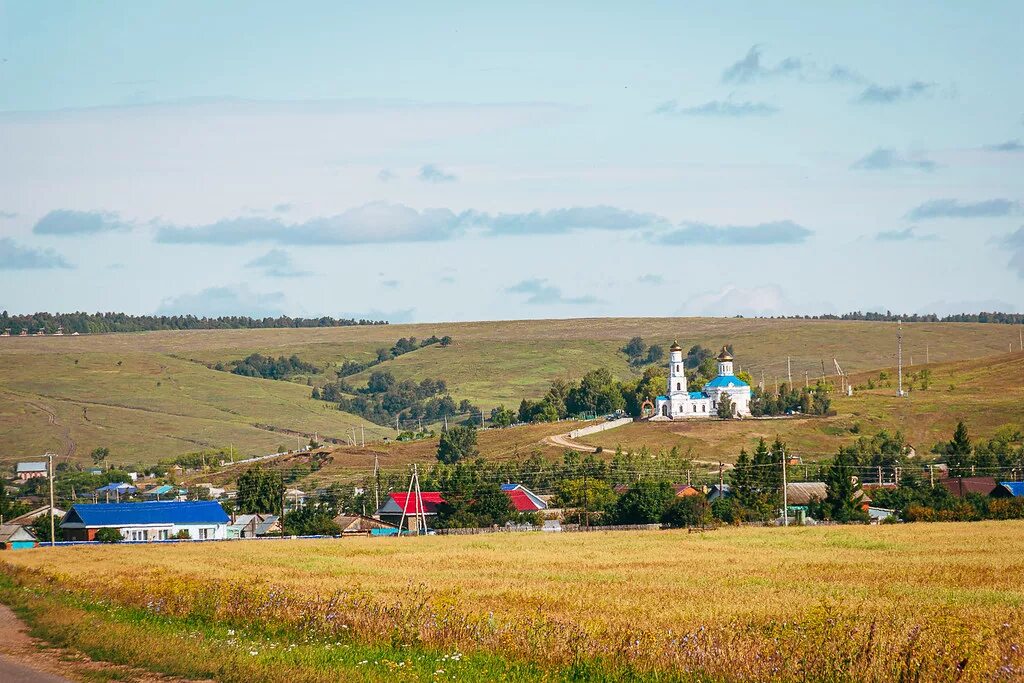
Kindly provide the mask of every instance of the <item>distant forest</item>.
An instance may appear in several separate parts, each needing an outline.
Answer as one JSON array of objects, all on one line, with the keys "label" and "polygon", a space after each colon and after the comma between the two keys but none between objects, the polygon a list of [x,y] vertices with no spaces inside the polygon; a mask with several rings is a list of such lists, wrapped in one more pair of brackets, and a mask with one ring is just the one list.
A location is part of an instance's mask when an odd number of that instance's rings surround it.
[{"label": "distant forest", "polygon": [[835,314],[783,316],[772,316],[777,318],[795,319],[856,320],[894,322],[898,321],[911,323],[918,322],[963,322],[1009,324],[1024,324],[1024,313],[983,312],[977,313],[965,313],[943,316],[941,317],[935,314],[898,314],[887,311],[885,313],[856,311],[839,315]]},{"label": "distant forest", "polygon": [[8,329],[11,335],[19,335],[24,329],[31,335],[41,330],[47,334],[52,334],[60,328],[66,334],[77,332],[81,334],[132,332],[163,330],[233,329],[338,327],[364,325],[387,325],[388,321],[329,317],[309,318],[274,317],[254,318],[245,316],[199,317],[193,315],[167,316],[133,315],[122,313],[88,313],[82,312],[53,314],[44,312],[10,316],[6,310],[0,313],[0,333]]}]

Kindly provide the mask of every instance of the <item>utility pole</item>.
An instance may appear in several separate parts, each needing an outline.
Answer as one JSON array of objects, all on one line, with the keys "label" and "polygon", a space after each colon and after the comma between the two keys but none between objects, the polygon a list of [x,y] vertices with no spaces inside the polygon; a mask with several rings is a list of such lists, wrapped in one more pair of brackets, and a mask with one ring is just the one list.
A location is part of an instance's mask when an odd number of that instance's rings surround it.
[{"label": "utility pole", "polygon": [[719,496],[724,498],[724,463],[720,461],[719,464]]},{"label": "utility pole", "polygon": [[374,470],[375,504],[376,506],[375,511],[380,509],[379,498],[379,484],[380,480],[379,467],[379,461],[378,454],[375,450],[374,455]]},{"label": "utility pole", "polygon": [[584,507],[585,527],[589,529],[589,517],[588,494],[588,487],[587,470],[585,467],[583,472],[584,492],[583,490],[584,498]]},{"label": "utility pole", "polygon": [[882,467],[878,465],[877,470],[877,474],[879,486],[883,483],[882,480]]},{"label": "utility pole", "polygon": [[52,548],[55,544],[55,532],[54,509],[55,504],[54,495],[54,478],[53,453],[47,451],[49,479],[49,490],[50,508],[49,512],[50,518],[50,529],[51,539],[50,544]]},{"label": "utility pole", "polygon": [[805,389],[810,387],[809,386],[809,374],[807,370],[805,370]]},{"label": "utility pole", "polygon": [[791,390],[792,387],[792,379],[791,362],[791,358],[787,355],[787,367],[788,385]]},{"label": "utility pole", "polygon": [[352,445],[357,447],[358,443],[356,439],[356,438],[354,426],[351,428],[352,434]]},{"label": "utility pole", "polygon": [[902,380],[902,325],[901,321],[898,325],[897,339],[898,347],[898,396],[903,397]]},{"label": "utility pole", "polygon": [[933,465],[929,465],[928,468],[929,468],[930,486],[932,488],[934,488],[935,484],[934,477],[934,469]]},{"label": "utility pole", "polygon": [[405,526],[405,521],[408,511],[409,505],[412,499],[414,479],[415,474],[411,474],[406,498],[402,507],[402,515],[400,519],[399,530],[399,535],[401,535],[403,527]]},{"label": "utility pole", "polygon": [[788,528],[788,501],[786,460],[787,460],[784,450],[782,453],[782,482],[783,504],[783,525]]},{"label": "utility pole", "polygon": [[361,446],[365,448],[365,428],[362,424],[361,427]]},{"label": "utility pole", "polygon": [[929,345],[926,344],[926,365],[931,363],[930,362],[930,352]]}]

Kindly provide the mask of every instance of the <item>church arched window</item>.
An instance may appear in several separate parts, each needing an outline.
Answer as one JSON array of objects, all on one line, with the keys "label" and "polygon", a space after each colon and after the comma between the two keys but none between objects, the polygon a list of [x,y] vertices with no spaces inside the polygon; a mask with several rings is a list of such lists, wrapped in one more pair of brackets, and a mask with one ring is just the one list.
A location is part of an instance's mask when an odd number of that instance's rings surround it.
[{"label": "church arched window", "polygon": [[677,381],[676,389],[677,391],[681,390],[681,383],[678,383]]}]

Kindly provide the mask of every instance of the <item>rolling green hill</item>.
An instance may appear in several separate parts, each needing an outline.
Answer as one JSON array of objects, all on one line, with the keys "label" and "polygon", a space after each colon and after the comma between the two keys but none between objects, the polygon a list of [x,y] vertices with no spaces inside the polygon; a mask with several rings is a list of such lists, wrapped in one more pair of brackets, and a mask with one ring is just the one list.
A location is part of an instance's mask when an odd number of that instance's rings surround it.
[{"label": "rolling green hill", "polygon": [[[268,355],[295,355],[325,370],[311,378],[316,384],[334,377],[334,369],[346,360],[367,360],[402,336],[452,335],[453,346],[423,348],[380,365],[400,379],[444,378],[456,400],[468,399],[486,410],[500,403],[514,407],[522,397],[539,397],[555,377],[575,379],[591,368],[605,366],[623,380],[637,372],[618,350],[633,335],[642,335],[648,343],[717,346],[733,344],[739,367],[769,381],[785,377],[787,356],[791,357],[794,379],[820,375],[822,360],[829,366],[834,356],[852,374],[894,364],[896,324],[858,321],[679,318],[477,322],[303,329],[215,330],[0,339],[0,438],[3,444],[0,461],[8,463],[50,450],[84,460],[95,446],[111,447],[113,462],[151,461],[198,449],[232,445],[242,454],[259,454],[296,443],[296,433],[347,439],[353,427],[367,429],[367,440],[393,436],[393,432],[309,398],[310,388],[303,383],[245,378],[207,368],[203,363],[228,362],[256,352]],[[1016,327],[996,324],[920,323],[904,325],[904,354],[920,365],[926,354],[933,363],[982,358],[1005,353],[1017,339]],[[952,393],[973,406],[990,400],[983,391],[967,391],[968,381]],[[945,421],[950,406],[919,403],[912,397],[910,410],[939,411]],[[1006,371],[1018,386],[1024,383],[1024,370],[1017,364]],[[868,428],[889,418],[871,413],[859,418]],[[349,379],[356,385],[368,375],[366,371]]]}]

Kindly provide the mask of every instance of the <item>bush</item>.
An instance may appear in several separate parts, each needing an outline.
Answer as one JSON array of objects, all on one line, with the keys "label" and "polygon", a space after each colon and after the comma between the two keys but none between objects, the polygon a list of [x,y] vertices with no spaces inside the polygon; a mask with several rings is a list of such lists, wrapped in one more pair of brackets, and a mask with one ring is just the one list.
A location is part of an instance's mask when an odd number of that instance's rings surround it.
[{"label": "bush", "polygon": [[115,543],[123,541],[123,537],[119,530],[112,528],[100,528],[95,535],[95,540],[102,543]]},{"label": "bush", "polygon": [[190,532],[186,529],[181,529],[171,537],[172,539],[183,540],[191,540]]},{"label": "bush", "polygon": [[662,517],[662,522],[676,528],[700,526],[701,527],[711,524],[713,520],[711,508],[705,496],[701,495],[692,495],[675,499],[667,508]]}]

